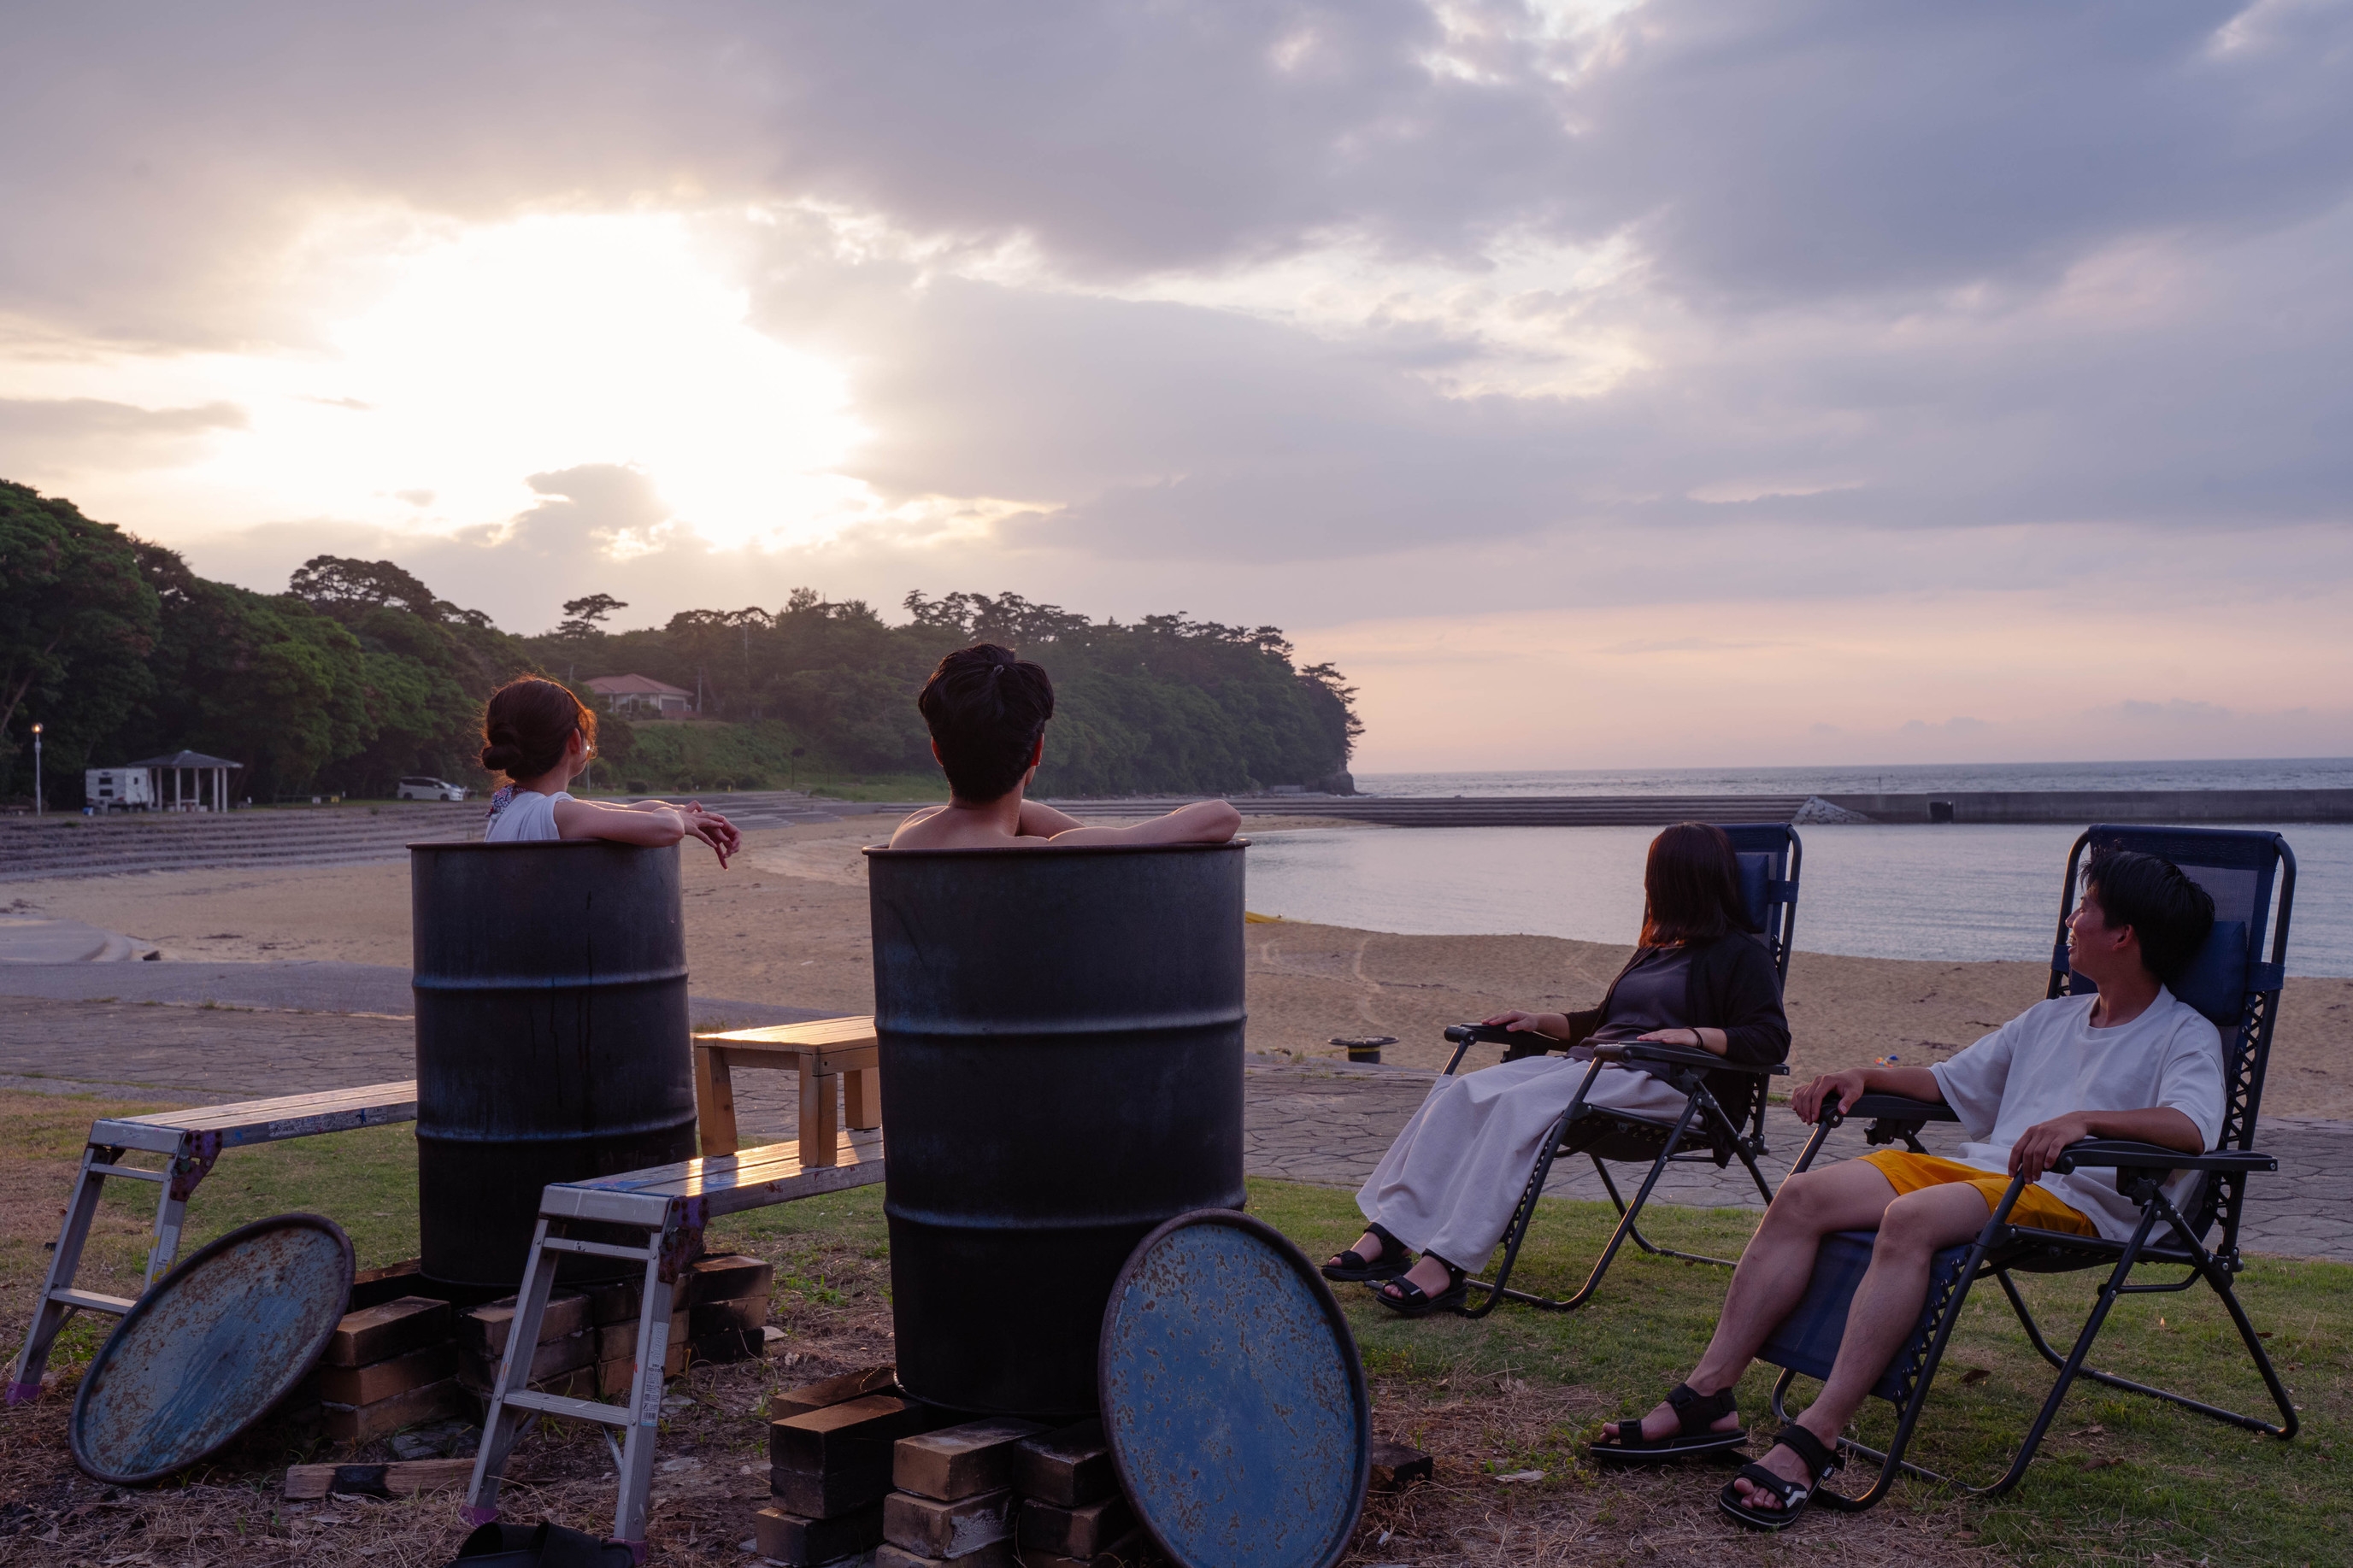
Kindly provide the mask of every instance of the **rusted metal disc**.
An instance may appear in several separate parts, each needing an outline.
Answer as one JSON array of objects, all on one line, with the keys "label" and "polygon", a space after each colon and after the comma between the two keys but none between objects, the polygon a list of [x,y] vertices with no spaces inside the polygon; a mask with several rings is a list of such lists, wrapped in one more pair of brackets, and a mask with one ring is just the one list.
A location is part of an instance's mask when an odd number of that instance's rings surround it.
[{"label": "rusted metal disc", "polygon": [[196,1462],[235,1438],[307,1376],[343,1316],[354,1274],[353,1245],[338,1226],[318,1215],[298,1214],[260,1220],[233,1231],[202,1248],[139,1300],[100,1348],[81,1382],[70,1422],[70,1446],[76,1463],[91,1477],[118,1484],[151,1481]]},{"label": "rusted metal disc", "polygon": [[1113,1288],[1103,1320],[1099,1372],[1104,1428],[1132,1507],[1179,1568],[1328,1568],[1345,1553],[1365,1501],[1370,1453],[1369,1404],[1358,1353],[1337,1302],[1310,1260],[1270,1226],[1239,1212],[1207,1209],[1169,1220],[1138,1245]]}]

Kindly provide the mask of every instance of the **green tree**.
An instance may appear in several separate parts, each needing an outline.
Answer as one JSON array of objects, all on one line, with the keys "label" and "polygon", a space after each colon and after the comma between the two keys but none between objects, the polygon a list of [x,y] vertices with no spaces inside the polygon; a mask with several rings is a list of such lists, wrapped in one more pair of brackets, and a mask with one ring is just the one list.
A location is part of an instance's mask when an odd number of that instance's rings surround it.
[{"label": "green tree", "polygon": [[110,734],[153,688],[148,663],[159,629],[159,602],[140,571],[135,542],[116,528],[84,517],[71,502],[0,479],[0,792],[31,794],[30,724],[43,723],[45,795],[64,806],[80,804],[83,769]]}]

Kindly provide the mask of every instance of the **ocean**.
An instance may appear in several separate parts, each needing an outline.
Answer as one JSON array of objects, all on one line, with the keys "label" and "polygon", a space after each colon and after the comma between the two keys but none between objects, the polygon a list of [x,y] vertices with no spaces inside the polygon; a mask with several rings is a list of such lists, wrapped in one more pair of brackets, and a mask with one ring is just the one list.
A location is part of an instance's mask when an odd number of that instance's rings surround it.
[{"label": "ocean", "polygon": [[[1630,942],[1640,921],[1642,858],[1655,829],[1637,827],[1388,829],[1366,826],[1254,834],[1249,870],[1249,907],[1262,913],[1375,931],[1435,934],[1534,933],[1613,942]],[[1804,861],[1795,940],[1801,950],[1841,954],[1947,961],[2044,958],[2056,929],[2066,855],[2078,829],[2054,825],[1803,826]],[[1359,776],[1360,790],[1395,795],[1772,794],[2041,788],[2353,787],[2353,760],[2221,763],[2048,764],[1867,769],[1654,770]],[[2353,825],[2311,825],[2280,827],[2299,862],[2287,967],[2292,974],[2353,976]]]}]

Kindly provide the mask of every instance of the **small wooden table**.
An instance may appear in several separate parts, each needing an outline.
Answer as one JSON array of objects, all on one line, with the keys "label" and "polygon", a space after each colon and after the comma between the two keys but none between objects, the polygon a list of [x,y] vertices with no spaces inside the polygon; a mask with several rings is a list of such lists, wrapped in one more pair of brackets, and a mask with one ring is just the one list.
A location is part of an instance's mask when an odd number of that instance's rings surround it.
[{"label": "small wooden table", "polygon": [[804,1163],[812,1167],[835,1163],[838,1135],[834,1079],[843,1079],[843,1120],[852,1131],[871,1131],[882,1125],[877,1045],[872,1016],[852,1016],[696,1036],[693,1040],[698,1120],[702,1156],[710,1158],[734,1154],[740,1146],[731,1077],[733,1068],[797,1068],[799,1148],[822,1152]]}]

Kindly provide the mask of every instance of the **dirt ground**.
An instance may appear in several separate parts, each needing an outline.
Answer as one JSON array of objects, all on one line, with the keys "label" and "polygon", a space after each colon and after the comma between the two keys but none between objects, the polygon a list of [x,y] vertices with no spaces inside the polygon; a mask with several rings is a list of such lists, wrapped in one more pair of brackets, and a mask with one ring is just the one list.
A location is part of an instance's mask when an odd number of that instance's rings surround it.
[{"label": "dirt ground", "polygon": [[[1540,936],[1401,936],[1283,921],[1248,926],[1251,1048],[1305,1057],[1335,1056],[1331,1036],[1396,1035],[1388,1061],[1442,1066],[1444,1026],[1510,1005],[1549,1010],[1593,1005],[1629,949]],[[744,855],[726,871],[699,850],[686,856],[684,888],[693,990],[702,995],[861,1013],[872,1006],[868,914],[860,847],[887,828],[881,818],[750,833]],[[310,959],[406,965],[410,958],[406,866],[396,863],[343,868],[177,872],[12,885],[26,910],[72,918],[161,945],[170,958],[226,960]],[[1907,1061],[1932,1061],[1968,1044],[2042,996],[2044,972],[2034,963],[1947,963],[1799,953],[1793,960],[1788,992],[1796,1077],[1869,1062],[1894,1050]],[[2353,1117],[2353,1070],[2341,1047],[2353,1018],[2353,980],[2296,977],[2285,988],[2264,1104],[2265,1116]]]}]

